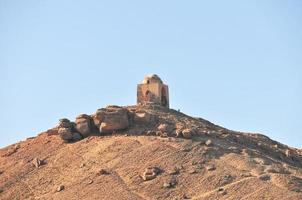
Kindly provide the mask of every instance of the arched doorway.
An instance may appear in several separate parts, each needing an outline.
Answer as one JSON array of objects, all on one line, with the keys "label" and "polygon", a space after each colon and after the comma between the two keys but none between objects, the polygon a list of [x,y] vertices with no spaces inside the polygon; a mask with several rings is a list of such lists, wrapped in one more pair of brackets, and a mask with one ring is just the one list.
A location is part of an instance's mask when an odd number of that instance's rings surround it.
[{"label": "arched doorway", "polygon": [[148,89],[145,94],[145,102],[150,102],[151,100],[151,93]]},{"label": "arched doorway", "polygon": [[161,94],[161,105],[165,107],[167,107],[168,102],[167,98],[167,94],[165,89],[166,88],[162,87]]}]

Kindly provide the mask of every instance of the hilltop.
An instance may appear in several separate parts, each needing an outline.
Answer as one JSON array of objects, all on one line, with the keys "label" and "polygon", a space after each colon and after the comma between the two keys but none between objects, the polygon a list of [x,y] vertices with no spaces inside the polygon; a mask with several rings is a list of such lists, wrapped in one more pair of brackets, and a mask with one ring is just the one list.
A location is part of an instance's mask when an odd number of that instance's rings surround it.
[{"label": "hilltop", "polygon": [[[172,109],[158,105],[151,104],[121,107],[112,106],[102,109],[91,115],[80,115],[74,123],[65,119],[60,121],[59,125],[40,134],[4,148],[0,149],[0,199],[138,199],[254,199],[279,199],[302,200],[302,155],[301,150],[289,147],[260,134],[237,132],[221,127],[201,118],[191,117]],[[88,123],[92,123],[90,132],[86,130]],[[120,117],[110,117],[112,112],[117,113]],[[78,132],[67,132],[74,127]]]}]

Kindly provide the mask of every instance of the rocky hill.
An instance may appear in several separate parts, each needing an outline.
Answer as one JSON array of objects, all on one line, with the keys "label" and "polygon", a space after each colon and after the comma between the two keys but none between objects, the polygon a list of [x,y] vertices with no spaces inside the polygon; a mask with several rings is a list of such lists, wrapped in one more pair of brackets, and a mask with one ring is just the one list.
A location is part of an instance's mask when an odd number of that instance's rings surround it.
[{"label": "rocky hill", "polygon": [[194,118],[174,110],[154,105],[147,106],[134,106],[122,107],[112,106],[102,109],[91,115],[80,115],[74,123],[66,119],[61,119],[58,126],[38,135],[7,147],[0,150],[0,199],[4,200],[19,199],[63,199],[104,199],[109,200],[126,199],[193,199],[207,200],[216,199],[244,199],[256,200],[261,199],[302,200],[302,155],[301,150],[292,148],[272,140],[264,135],[232,131],[213,124],[201,118]]}]

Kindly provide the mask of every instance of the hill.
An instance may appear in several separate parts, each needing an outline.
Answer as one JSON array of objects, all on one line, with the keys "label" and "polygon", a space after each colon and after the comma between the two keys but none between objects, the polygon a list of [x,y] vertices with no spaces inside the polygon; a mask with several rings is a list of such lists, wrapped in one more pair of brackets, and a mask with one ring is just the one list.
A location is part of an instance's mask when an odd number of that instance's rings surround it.
[{"label": "hill", "polygon": [[[155,105],[139,106],[122,107],[110,106],[106,109],[126,109],[130,119],[127,127],[117,131],[105,131],[117,125],[107,122],[101,126],[104,132],[96,130],[82,139],[64,141],[59,126],[44,132],[39,135],[0,149],[0,199],[115,199],[198,199],[202,200],[217,199],[246,199],[256,200],[261,199],[302,200],[302,155],[301,150],[289,147],[260,134],[237,132],[215,125],[204,119],[191,117],[171,109]],[[98,112],[90,117],[95,119]],[[120,122],[120,118],[111,120]]]}]

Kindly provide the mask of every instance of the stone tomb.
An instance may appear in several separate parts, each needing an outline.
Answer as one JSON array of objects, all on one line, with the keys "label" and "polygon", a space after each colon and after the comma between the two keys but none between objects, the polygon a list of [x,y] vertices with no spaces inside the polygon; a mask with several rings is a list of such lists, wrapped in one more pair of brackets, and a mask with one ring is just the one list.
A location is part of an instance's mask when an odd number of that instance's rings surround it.
[{"label": "stone tomb", "polygon": [[149,75],[145,77],[142,83],[137,85],[137,104],[141,105],[152,104],[152,103],[160,105],[169,108],[169,91],[168,86],[163,83],[163,82],[157,75],[153,74],[154,75]]}]

